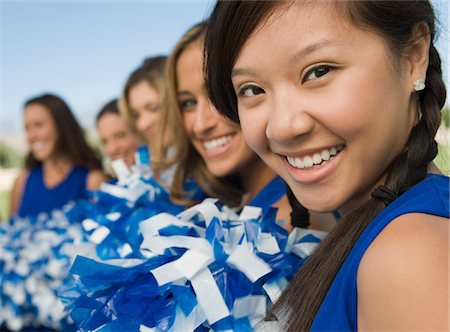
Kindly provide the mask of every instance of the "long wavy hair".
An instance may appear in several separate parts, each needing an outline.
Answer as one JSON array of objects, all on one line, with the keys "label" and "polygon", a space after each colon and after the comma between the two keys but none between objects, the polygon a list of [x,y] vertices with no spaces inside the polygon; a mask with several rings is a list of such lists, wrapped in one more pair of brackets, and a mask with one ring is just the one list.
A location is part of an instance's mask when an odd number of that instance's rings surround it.
[{"label": "long wavy hair", "polygon": [[[187,199],[188,195],[183,188],[184,184],[189,177],[192,177],[201,188],[211,197],[219,197],[222,202],[235,206],[239,205],[242,199],[242,191],[237,188],[235,179],[231,177],[218,178],[211,174],[202,158],[190,141],[185,129],[181,110],[178,102],[177,91],[177,78],[176,65],[181,55],[188,46],[196,41],[204,39],[207,26],[207,22],[202,22],[189,29],[175,46],[168,60],[167,69],[167,81],[165,97],[163,104],[164,111],[162,115],[160,129],[158,135],[157,144],[152,161],[153,168],[157,176],[165,169],[174,165],[176,170],[173,182],[170,188],[172,201],[182,204],[189,205],[195,203]],[[165,134],[168,130],[172,133],[173,137],[172,143],[174,154],[168,156],[163,138]]]},{"label": "long wavy hair", "polygon": [[120,112],[126,120],[128,125],[135,134],[139,137],[142,142],[146,142],[146,140],[141,133],[137,130],[134,117],[129,105],[129,93],[132,87],[142,82],[147,82],[160,95],[162,100],[164,98],[166,79],[166,69],[167,57],[162,55],[158,56],[150,57],[144,60],[141,65],[132,72],[128,78],[123,88],[122,94],[119,100],[118,104]]},{"label": "long wavy hair", "polygon": [[[427,1],[334,1],[336,11],[358,28],[374,32],[384,39],[390,50],[394,61],[415,42],[413,31],[416,25],[423,22],[428,25],[432,42],[429,51],[429,64],[426,76],[426,88],[418,94],[419,103],[423,116],[412,129],[405,148],[384,171],[386,178],[385,187],[398,196],[405,192],[426,177],[428,164],[436,157],[437,145],[434,138],[440,123],[441,115],[440,111],[445,102],[446,92],[441,69],[441,60],[433,42],[435,35],[435,16],[431,4]],[[384,203],[376,198],[372,198],[347,216],[343,217],[335,228],[325,239],[316,251],[305,264],[271,310],[271,315],[278,316],[282,313],[292,313],[287,320],[288,324],[285,328],[290,331],[300,331],[309,330],[321,304],[336,275],[356,241],[367,226],[385,207]],[[231,83],[231,72],[240,50],[253,31],[278,9],[282,6],[290,6],[294,2],[262,1],[219,1],[210,18],[210,25],[206,37],[206,62],[207,88],[213,103],[220,112],[236,122],[239,122],[236,96]]]},{"label": "long wavy hair", "polygon": [[[61,98],[52,94],[44,94],[29,99],[24,103],[24,108],[32,104],[38,104],[44,107],[49,113],[55,124],[58,134],[58,138],[54,151],[56,155],[66,156],[74,165],[83,166],[90,169],[101,169],[102,167],[100,154],[89,145],[85,137],[82,129],[66,102]],[[25,161],[25,168],[30,169],[42,164],[42,162],[36,159],[30,151],[27,155]]]}]

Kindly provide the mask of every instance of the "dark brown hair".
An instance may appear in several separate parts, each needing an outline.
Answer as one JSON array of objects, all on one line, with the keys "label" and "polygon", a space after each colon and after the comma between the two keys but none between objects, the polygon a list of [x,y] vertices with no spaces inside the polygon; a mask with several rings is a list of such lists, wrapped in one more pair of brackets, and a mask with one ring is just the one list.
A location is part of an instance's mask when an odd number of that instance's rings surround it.
[{"label": "dark brown hair", "polygon": [[[25,102],[24,107],[34,104],[38,104],[43,106],[47,109],[53,120],[58,133],[58,139],[55,148],[55,153],[61,155],[67,156],[73,164],[86,167],[90,169],[102,169],[100,154],[94,150],[88,143],[84,135],[84,133],[69,107],[63,99],[55,95],[49,94],[44,94],[31,98]],[[30,151],[25,159],[25,167],[28,169],[34,168],[42,163],[36,159]]]},{"label": "dark brown hair", "polygon": [[101,108],[96,117],[96,123],[97,125],[99,121],[104,115],[108,114],[111,114],[120,115],[118,104],[118,99],[115,98],[107,103]]},{"label": "dark brown hair", "polygon": [[[290,331],[298,331],[309,330],[321,304],[333,280],[354,244],[366,227],[385,207],[385,203],[373,194],[373,198],[342,219],[306,263],[272,309],[271,315],[276,316],[283,312],[292,313],[285,328]],[[221,1],[216,4],[210,20],[210,25],[206,38],[206,60],[207,88],[213,103],[221,113],[238,123],[237,100],[231,82],[231,72],[240,50],[253,31],[281,6],[290,6],[294,2],[262,1]],[[434,138],[440,123],[440,110],[445,103],[446,92],[442,77],[440,57],[432,42],[429,51],[429,64],[426,77],[426,88],[418,94],[419,102],[423,115],[419,122],[412,129],[405,148],[392,162],[384,172],[386,176],[385,188],[396,195],[400,195],[425,178],[428,165],[437,154],[437,145]],[[394,59],[405,52],[415,41],[413,34],[415,26],[420,23],[427,23],[432,41],[435,37],[435,17],[431,4],[427,1],[335,1],[336,12],[347,18],[356,27],[377,33],[388,45]]]}]

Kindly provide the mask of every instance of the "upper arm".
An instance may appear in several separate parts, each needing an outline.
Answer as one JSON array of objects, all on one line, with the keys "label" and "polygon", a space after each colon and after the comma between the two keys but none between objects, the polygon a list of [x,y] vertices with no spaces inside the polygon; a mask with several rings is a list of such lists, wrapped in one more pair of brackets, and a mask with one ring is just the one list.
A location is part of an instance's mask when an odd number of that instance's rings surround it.
[{"label": "upper arm", "polygon": [[101,187],[100,186],[102,183],[107,181],[107,178],[103,172],[99,170],[90,170],[88,174],[87,181],[87,189],[90,190],[97,190]]},{"label": "upper arm", "polygon": [[22,171],[16,178],[13,184],[12,191],[11,189],[10,204],[10,215],[11,215],[17,212],[22,198],[25,186],[26,180],[28,176],[28,171]]},{"label": "upper arm", "polygon": [[365,330],[443,330],[448,331],[449,325],[449,273],[449,219],[416,213],[399,217],[386,227],[369,247],[362,259],[358,272],[358,329]]}]

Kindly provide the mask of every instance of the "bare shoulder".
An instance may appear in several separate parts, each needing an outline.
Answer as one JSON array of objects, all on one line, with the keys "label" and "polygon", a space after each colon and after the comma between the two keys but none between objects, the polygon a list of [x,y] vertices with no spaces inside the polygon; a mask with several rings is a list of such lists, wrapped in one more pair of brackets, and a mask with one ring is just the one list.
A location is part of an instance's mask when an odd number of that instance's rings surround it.
[{"label": "bare shoulder", "polygon": [[289,201],[286,195],[284,195],[272,206],[278,208],[276,219],[283,222],[282,227],[291,232],[292,228],[290,217],[290,214],[292,210],[291,205],[290,207]]},{"label": "bare shoulder", "polygon": [[97,190],[101,187],[100,186],[102,183],[107,181],[107,178],[105,174],[100,170],[90,170],[88,174],[87,181],[87,189],[90,190]]},{"label": "bare shoulder", "polygon": [[449,219],[431,215],[416,213],[399,216],[385,228],[369,247],[362,259],[359,267],[357,283],[358,287],[358,325],[359,329],[378,330],[448,330],[449,325],[448,316],[448,295],[449,287],[448,283],[449,257]]},{"label": "bare shoulder", "polygon": [[19,174],[14,181],[13,186],[11,191],[10,210],[10,214],[17,212],[24,190],[26,181],[29,175],[29,171],[27,170],[23,170]]}]

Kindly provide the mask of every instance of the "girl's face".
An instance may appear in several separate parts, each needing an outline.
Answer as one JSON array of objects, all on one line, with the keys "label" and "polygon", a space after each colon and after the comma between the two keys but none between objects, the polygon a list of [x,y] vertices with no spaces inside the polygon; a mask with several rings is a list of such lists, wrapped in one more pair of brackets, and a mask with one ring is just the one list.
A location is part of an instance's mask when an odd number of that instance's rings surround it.
[{"label": "girl's face", "polygon": [[212,105],[207,95],[202,69],[203,49],[201,40],[191,43],[181,54],[176,65],[177,79],[178,84],[177,88],[178,102],[183,115],[185,129],[192,144],[204,160],[210,172],[218,178],[242,171],[248,165],[258,158],[245,142],[242,133],[237,125],[221,116]]},{"label": "girl's face", "polygon": [[25,107],[24,112],[24,122],[26,134],[26,138],[33,156],[39,161],[43,162],[53,157],[54,157],[58,136],[58,131],[55,123],[48,109],[44,106],[38,103],[33,103]]},{"label": "girl's face", "polygon": [[135,122],[136,129],[141,133],[148,143],[151,143],[156,137],[158,127],[161,115],[161,95],[146,81],[141,81],[130,88],[128,93],[129,107]]},{"label": "girl's face", "polygon": [[111,113],[106,113],[97,121],[97,128],[105,154],[112,160],[123,159],[128,166],[132,165],[134,162],[134,158],[135,152],[138,146],[138,141],[137,139],[127,126],[124,119],[119,114]]},{"label": "girl's face", "polygon": [[339,208],[343,214],[353,209],[369,198],[372,190],[382,180],[383,172],[392,160],[403,150],[416,117],[417,108],[413,92],[412,82],[421,76],[416,72],[412,63],[403,58],[397,63],[380,37],[370,32],[360,30],[338,16],[332,6],[308,4],[290,6],[287,10],[275,12],[263,25],[256,29],[243,46],[233,69],[232,80],[237,97],[240,122],[248,143],[275,172],[282,176],[291,188],[299,201],[306,207],[314,211],[326,212]]}]

